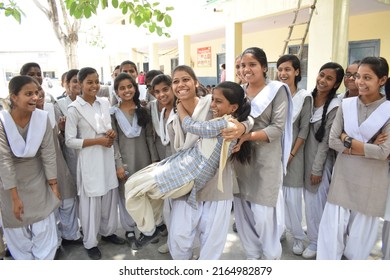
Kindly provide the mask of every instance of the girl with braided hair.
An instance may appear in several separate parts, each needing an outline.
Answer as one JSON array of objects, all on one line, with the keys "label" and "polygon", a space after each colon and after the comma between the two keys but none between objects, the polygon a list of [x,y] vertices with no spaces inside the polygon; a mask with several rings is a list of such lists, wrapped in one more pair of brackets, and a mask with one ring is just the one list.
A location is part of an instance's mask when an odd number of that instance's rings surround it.
[{"label": "girl with braided hair", "polygon": [[344,74],[344,70],[342,66],[337,63],[332,62],[328,62],[321,67],[316,80],[316,86],[312,93],[314,103],[313,106],[313,114],[310,120],[310,127],[305,146],[304,157],[305,173],[304,184],[304,188],[305,211],[307,227],[307,235],[310,243],[301,256],[305,258],[312,258],[316,257],[318,232],[319,225],[327,198],[335,156],[335,151],[329,148],[329,133],[338,108],[341,102],[337,97],[336,92],[342,82]]}]

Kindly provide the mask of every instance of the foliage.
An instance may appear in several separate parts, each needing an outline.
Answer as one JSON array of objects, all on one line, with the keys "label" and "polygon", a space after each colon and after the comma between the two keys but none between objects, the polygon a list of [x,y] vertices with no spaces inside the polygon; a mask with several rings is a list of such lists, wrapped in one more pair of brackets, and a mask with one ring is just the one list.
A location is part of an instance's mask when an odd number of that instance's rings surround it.
[{"label": "foliage", "polygon": [[[173,7],[166,7],[164,12],[157,7],[161,4],[158,2],[151,2],[148,0],[132,0],[128,1],[124,0],[111,0],[111,6],[116,9],[120,9],[123,15],[129,15],[128,19],[131,24],[134,24],[138,27],[142,26],[148,29],[150,33],[156,33],[160,36],[164,35],[170,38],[170,34],[164,30],[172,25],[172,19],[168,12],[173,10]],[[70,15],[78,19],[83,17],[90,18],[93,14],[97,15],[99,6],[103,9],[110,7],[109,0],[65,0],[67,9],[69,10]]]},{"label": "foliage", "polygon": [[9,0],[7,5],[5,2],[1,1],[0,4],[0,11],[3,11],[3,9],[6,17],[11,16],[15,18],[20,24],[21,22],[21,17],[22,13],[24,15],[23,11],[18,7],[15,1],[11,0]]}]

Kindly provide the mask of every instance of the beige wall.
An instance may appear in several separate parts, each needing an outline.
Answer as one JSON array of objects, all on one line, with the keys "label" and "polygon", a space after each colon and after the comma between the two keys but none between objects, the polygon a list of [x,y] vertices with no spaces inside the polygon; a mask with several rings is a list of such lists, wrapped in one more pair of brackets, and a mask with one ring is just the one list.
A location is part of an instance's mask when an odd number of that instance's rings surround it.
[{"label": "beige wall", "polygon": [[380,39],[380,56],[384,57],[390,61],[390,34],[389,30],[390,20],[390,11],[385,11],[387,12],[374,13],[363,15],[350,17],[349,27],[349,41],[356,41],[365,40]]},{"label": "beige wall", "polygon": [[[350,17],[349,28],[349,41],[358,41],[376,39],[380,39],[380,55],[384,57],[390,61],[390,33],[388,30],[388,26],[390,15],[390,11],[385,12],[375,13]],[[215,77],[217,70],[216,57],[218,53],[224,53],[223,47],[226,40],[222,37],[211,41],[207,41],[191,44],[191,60],[196,74],[201,77]],[[262,48],[266,53],[269,62],[276,62],[281,54],[286,37],[288,33],[288,27],[259,32],[243,34],[243,50],[249,47],[256,46]],[[210,46],[212,51],[212,63],[211,67],[196,67],[197,48],[207,47]],[[172,55],[159,56],[159,61],[160,65],[164,65],[165,74],[170,74],[170,59],[177,56],[177,52],[173,52]],[[304,26],[296,26],[294,33],[294,37],[298,37],[302,35],[304,31]],[[291,45],[299,44],[301,42],[292,42]],[[164,50],[159,50],[159,53],[164,53]]]}]

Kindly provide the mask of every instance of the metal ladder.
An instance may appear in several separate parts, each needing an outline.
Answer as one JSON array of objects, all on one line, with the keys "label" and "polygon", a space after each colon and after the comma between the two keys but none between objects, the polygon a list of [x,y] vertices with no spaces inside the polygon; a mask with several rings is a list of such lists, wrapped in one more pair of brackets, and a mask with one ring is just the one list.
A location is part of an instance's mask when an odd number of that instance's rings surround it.
[{"label": "metal ladder", "polygon": [[[297,55],[300,60],[302,57],[303,52],[303,48],[309,29],[311,20],[316,7],[317,0],[313,0],[313,2],[309,8],[310,8],[310,12],[308,21],[296,23],[298,15],[301,10],[307,9],[307,6],[302,8],[301,5],[302,0],[298,0],[298,4],[296,9],[294,11],[294,18],[292,24],[288,26],[289,30],[288,35],[283,48],[282,54],[283,56],[286,52],[289,42],[294,41],[301,41],[300,47]],[[306,28],[303,37],[299,38],[291,38],[295,26],[297,26],[298,25],[306,25]]]}]

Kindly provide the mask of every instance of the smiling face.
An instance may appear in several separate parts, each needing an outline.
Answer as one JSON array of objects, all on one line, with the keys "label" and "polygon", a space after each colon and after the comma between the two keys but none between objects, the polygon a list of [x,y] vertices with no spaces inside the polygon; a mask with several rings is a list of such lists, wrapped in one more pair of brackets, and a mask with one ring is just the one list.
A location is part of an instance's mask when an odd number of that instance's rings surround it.
[{"label": "smiling face", "polygon": [[160,104],[165,107],[166,106],[173,106],[174,99],[174,95],[171,87],[170,86],[163,82],[154,86],[154,90],[153,91],[154,95]]},{"label": "smiling face", "polygon": [[293,66],[291,61],[288,61],[281,63],[277,69],[278,77],[279,80],[284,83],[288,85],[290,89],[293,87],[295,87],[295,77],[299,74],[299,70],[295,70]]},{"label": "smiling face", "polygon": [[220,88],[216,88],[213,90],[212,97],[212,101],[211,105],[212,113],[214,118],[221,117],[225,115],[231,114],[237,110],[238,106],[238,104],[231,104],[225,96]]},{"label": "smiling face", "polygon": [[261,65],[259,61],[252,54],[248,53],[243,55],[241,61],[241,73],[243,76],[246,82],[250,83],[248,84],[255,83],[265,83],[265,73],[267,70],[267,66],[265,66]]},{"label": "smiling face", "polygon": [[17,95],[15,94],[11,94],[11,98],[13,106],[16,110],[24,111],[27,112],[31,112],[35,110],[36,108],[39,97],[38,85],[34,82],[30,82],[32,83],[25,84],[18,93]]},{"label": "smiling face", "polygon": [[83,98],[86,100],[95,99],[96,95],[98,92],[100,88],[99,76],[95,73],[91,73],[93,74],[88,74],[81,84],[81,89]]},{"label": "smiling face", "polygon": [[338,86],[337,81],[337,77],[336,70],[327,68],[321,70],[318,74],[316,82],[316,87],[319,94],[328,94],[333,88],[337,88]]},{"label": "smiling face", "polygon": [[134,97],[136,90],[133,84],[130,79],[125,79],[121,81],[120,81],[118,85],[118,88],[116,92],[119,97],[121,98],[122,102],[128,101],[132,101]]},{"label": "smiling face", "polygon": [[175,95],[179,100],[183,101],[193,99],[196,97],[196,89],[198,86],[198,82],[196,81],[185,71],[177,70],[174,74],[172,78],[172,88]]},{"label": "smiling face", "polygon": [[364,103],[372,102],[381,97],[380,92],[380,87],[384,85],[387,79],[387,76],[380,78],[374,72],[369,65],[365,64],[361,64],[358,69],[356,77],[356,84],[358,88],[360,97]]},{"label": "smiling face", "polygon": [[74,75],[71,79],[67,85],[68,89],[68,96],[73,100],[75,100],[78,95],[80,95],[81,87],[80,89],[80,84],[78,80],[77,75]]}]

